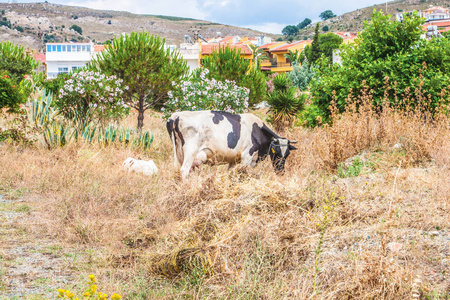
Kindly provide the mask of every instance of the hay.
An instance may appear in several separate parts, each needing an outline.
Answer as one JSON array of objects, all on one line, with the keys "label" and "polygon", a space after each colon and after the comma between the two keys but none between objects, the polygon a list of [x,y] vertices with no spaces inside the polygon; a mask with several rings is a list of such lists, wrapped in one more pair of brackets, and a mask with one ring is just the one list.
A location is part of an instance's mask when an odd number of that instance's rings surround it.
[{"label": "hay", "polygon": [[213,272],[212,264],[210,256],[208,252],[201,248],[185,248],[183,249],[178,249],[168,254],[162,254],[151,257],[149,263],[149,269],[150,273],[166,277],[173,277],[178,275],[183,272],[188,274],[197,271],[207,276],[211,276]]}]

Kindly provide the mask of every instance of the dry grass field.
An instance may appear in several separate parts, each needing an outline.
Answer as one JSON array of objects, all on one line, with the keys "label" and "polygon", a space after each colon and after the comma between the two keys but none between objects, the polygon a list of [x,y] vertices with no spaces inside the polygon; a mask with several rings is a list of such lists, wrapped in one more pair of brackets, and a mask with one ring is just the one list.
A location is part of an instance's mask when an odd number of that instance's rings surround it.
[{"label": "dry grass field", "polygon": [[[59,288],[68,289],[80,296],[90,273],[98,278],[98,289],[110,295],[115,291],[125,299],[450,299],[450,123],[447,116],[439,116],[431,122],[418,113],[396,113],[388,108],[378,115],[365,105],[359,114],[349,111],[334,118],[333,123],[313,129],[293,128],[282,134],[299,142],[287,161],[285,176],[275,175],[268,160],[252,169],[237,168],[228,170],[226,166],[205,166],[191,175],[189,183],[182,183],[172,166],[172,149],[163,118],[158,115],[146,116],[145,127],[156,135],[150,152],[142,153],[125,147],[73,144],[53,150],[47,150],[38,143],[31,147],[2,144],[0,151],[0,299],[55,299]],[[149,177],[123,171],[120,164],[129,156],[155,160],[160,171],[158,175]],[[125,121],[134,125],[134,116]]]}]

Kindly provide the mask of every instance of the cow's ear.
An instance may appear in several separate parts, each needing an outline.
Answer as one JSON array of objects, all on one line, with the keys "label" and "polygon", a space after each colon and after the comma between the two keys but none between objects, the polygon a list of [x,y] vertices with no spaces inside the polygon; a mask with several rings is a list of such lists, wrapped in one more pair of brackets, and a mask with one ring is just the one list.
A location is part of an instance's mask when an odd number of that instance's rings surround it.
[{"label": "cow's ear", "polygon": [[289,150],[296,150],[298,149],[290,144],[289,145]]}]

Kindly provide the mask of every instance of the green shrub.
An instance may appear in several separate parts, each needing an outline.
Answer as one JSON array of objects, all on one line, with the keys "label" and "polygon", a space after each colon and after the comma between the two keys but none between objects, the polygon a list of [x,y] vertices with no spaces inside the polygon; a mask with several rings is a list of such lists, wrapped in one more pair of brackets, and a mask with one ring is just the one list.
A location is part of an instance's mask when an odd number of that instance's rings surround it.
[{"label": "green shrub", "polygon": [[304,98],[296,95],[296,88],[292,84],[288,76],[284,72],[273,76],[271,85],[269,82],[268,103],[270,107],[269,111],[270,115],[270,120],[274,125],[277,130],[281,130],[286,127],[291,126],[299,111],[303,110],[304,104]]},{"label": "green shrub", "polygon": [[357,98],[365,93],[370,93],[373,100],[372,104],[377,107],[381,107],[383,101],[388,101],[396,108],[411,108],[424,107],[432,113],[443,103],[448,103],[449,99],[448,86],[450,78],[446,71],[450,69],[450,40],[446,38],[428,40],[420,40],[422,30],[420,26],[423,20],[414,13],[411,17],[405,16],[402,23],[390,20],[390,16],[386,16],[379,12],[374,12],[371,23],[365,22],[365,29],[359,34],[357,43],[350,45],[344,45],[341,50],[342,66],[335,65],[329,66],[322,64],[316,76],[310,84],[314,104],[321,110],[323,115],[328,118],[330,114],[329,107],[334,97],[338,108],[341,113],[350,98]]}]

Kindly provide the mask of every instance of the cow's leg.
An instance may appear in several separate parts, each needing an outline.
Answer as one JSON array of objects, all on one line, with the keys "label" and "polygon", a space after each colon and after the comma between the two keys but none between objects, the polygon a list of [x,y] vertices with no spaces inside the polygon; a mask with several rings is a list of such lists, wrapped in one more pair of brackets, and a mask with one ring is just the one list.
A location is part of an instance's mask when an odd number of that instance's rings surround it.
[{"label": "cow's leg", "polygon": [[185,144],[183,148],[184,158],[184,160],[180,170],[183,181],[185,181],[187,178],[192,167],[197,154],[197,152],[196,154],[198,148],[194,146],[187,146],[187,144]]},{"label": "cow's leg", "polygon": [[256,166],[257,155],[251,155],[247,153],[241,155],[241,164],[245,166],[252,166],[252,167]]}]

